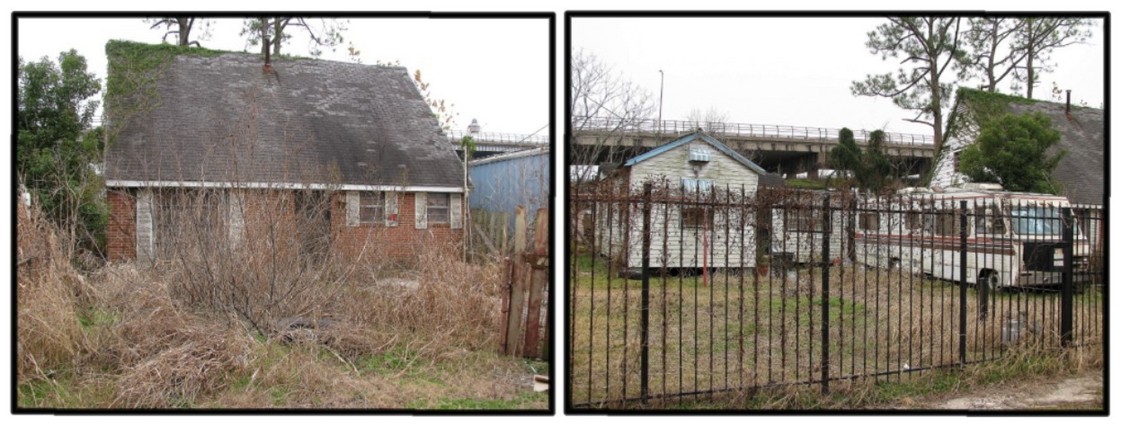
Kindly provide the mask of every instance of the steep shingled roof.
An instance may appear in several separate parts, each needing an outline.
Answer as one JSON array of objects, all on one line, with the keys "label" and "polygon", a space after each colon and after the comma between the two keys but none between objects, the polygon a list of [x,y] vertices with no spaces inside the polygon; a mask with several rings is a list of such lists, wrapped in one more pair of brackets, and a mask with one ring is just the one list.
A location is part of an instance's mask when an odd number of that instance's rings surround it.
[{"label": "steep shingled roof", "polygon": [[[152,92],[107,98],[114,111],[128,111],[128,103],[153,102],[131,118],[110,118],[112,140],[106,155],[106,179],[111,181],[157,181],[432,186],[462,188],[463,170],[452,146],[441,133],[437,121],[403,67],[372,66],[322,60],[273,58],[271,74],[263,70],[263,59],[257,54],[224,53],[208,55],[173,55],[157,74]],[[125,69],[114,56],[110,55],[110,72]]]},{"label": "steep shingled roof", "polygon": [[[1019,114],[1036,112],[1044,114],[1051,120],[1052,125],[1061,135],[1060,141],[1048,150],[1049,155],[1065,150],[1066,154],[1052,173],[1061,186],[1060,194],[1066,196],[1073,204],[1104,204],[1105,149],[1103,110],[1095,108],[1072,106],[1068,116],[1065,103],[1031,100],[1010,95],[982,92],[974,89],[960,88],[958,94],[954,112],[950,121],[963,120],[963,109],[971,110],[964,116],[981,115],[987,116],[1004,112]],[[951,133],[957,132],[968,141],[975,141],[977,131],[975,119],[965,119],[968,123],[950,123]]]},{"label": "steep shingled roof", "polygon": [[1067,196],[1072,203],[1081,204],[1103,204],[1105,167],[1103,110],[1092,108],[1071,106],[1069,117],[1065,111],[1065,104],[1046,102],[1037,102],[1029,104],[1010,104],[1009,107],[1016,115],[1035,111],[1050,117],[1053,127],[1061,133],[1060,141],[1048,152],[1052,153],[1065,149],[1066,154],[1053,171],[1053,175],[1061,186],[1061,194]]}]

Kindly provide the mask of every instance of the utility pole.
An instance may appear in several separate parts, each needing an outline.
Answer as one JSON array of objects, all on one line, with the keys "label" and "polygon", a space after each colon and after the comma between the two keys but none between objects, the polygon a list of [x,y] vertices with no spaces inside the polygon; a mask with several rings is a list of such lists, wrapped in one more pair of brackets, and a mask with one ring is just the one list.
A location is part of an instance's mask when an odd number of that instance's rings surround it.
[{"label": "utility pole", "polygon": [[659,68],[660,78],[659,106],[658,127],[658,131],[659,137],[663,129],[662,119],[662,102],[664,94],[664,71]]}]

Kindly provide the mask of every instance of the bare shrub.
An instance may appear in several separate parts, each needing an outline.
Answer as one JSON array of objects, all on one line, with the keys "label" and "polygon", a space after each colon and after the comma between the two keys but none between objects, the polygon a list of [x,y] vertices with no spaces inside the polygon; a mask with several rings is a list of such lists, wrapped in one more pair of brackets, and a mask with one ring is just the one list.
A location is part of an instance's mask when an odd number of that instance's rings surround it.
[{"label": "bare shrub", "polygon": [[171,295],[191,307],[232,314],[263,334],[275,332],[275,322],[279,319],[296,316],[319,317],[325,305],[336,299],[354,268],[341,253],[330,249],[330,223],[323,223],[331,211],[330,194],[324,191],[271,189],[265,190],[183,189],[158,194],[156,268],[169,279]]}]

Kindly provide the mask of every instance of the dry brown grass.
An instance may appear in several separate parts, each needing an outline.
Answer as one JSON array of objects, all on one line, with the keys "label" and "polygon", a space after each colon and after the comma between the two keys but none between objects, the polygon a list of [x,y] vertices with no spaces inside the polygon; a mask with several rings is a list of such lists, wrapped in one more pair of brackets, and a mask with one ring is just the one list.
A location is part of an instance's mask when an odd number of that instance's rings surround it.
[{"label": "dry brown grass", "polygon": [[[460,263],[452,246],[425,244],[412,268],[363,263],[344,270],[342,256],[322,269],[294,268],[291,263],[256,276],[239,276],[249,270],[235,263],[205,259],[197,247],[173,261],[150,267],[133,263],[113,263],[84,276],[70,268],[48,224],[20,216],[19,322],[18,399],[19,407],[121,408],[218,407],[251,408],[291,407],[350,408],[546,408],[546,395],[529,393],[532,373],[523,361],[496,355],[499,266]],[[234,307],[232,299],[210,298],[202,284],[215,279],[239,278],[251,302]],[[288,335],[271,320],[284,316],[330,320],[330,327]],[[268,306],[269,284],[308,287],[272,296],[288,298]],[[273,262],[250,256],[238,259],[255,268],[267,268]]]},{"label": "dry brown grass", "polygon": [[35,207],[28,208],[19,203],[17,210],[18,219],[17,226],[18,241],[17,248],[18,338],[17,342],[18,374],[23,378],[40,378],[47,377],[72,362],[87,344],[82,333],[78,313],[81,299],[88,294],[89,288],[82,276],[70,265],[68,257],[63,251],[64,243],[59,232]]}]

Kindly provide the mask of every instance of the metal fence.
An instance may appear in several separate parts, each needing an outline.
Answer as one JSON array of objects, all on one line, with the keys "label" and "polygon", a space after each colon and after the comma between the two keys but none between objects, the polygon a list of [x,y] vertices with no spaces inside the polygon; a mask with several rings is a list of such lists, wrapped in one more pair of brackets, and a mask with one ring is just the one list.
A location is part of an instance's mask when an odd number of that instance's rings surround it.
[{"label": "metal fence", "polygon": [[539,135],[533,134],[519,134],[490,132],[472,133],[459,130],[449,130],[445,133],[450,142],[458,143],[464,136],[472,136],[478,144],[503,145],[510,145],[521,146],[529,148],[535,148],[541,146],[546,146],[550,144],[550,138],[548,134]]},{"label": "metal fence", "polygon": [[[827,141],[837,141],[840,129],[802,126],[716,122],[679,120],[623,120],[605,117],[574,117],[571,122],[580,130],[591,131],[604,131],[638,133],[650,133],[679,134],[693,131],[700,127],[710,134],[718,136],[732,136],[750,138],[755,138]],[[932,135],[885,132],[885,143],[895,145],[933,145]],[[871,132],[864,130],[853,130],[854,138],[858,143],[867,143]]]},{"label": "metal fence", "polygon": [[824,391],[839,381],[898,381],[922,371],[997,359],[1019,348],[1034,350],[1101,344],[1103,332],[1103,216],[1097,207],[1071,207],[1058,197],[953,193],[867,198],[845,193],[743,188],[691,188],[663,183],[626,190],[624,184],[574,188],[570,201],[568,343],[568,397],[574,408],[615,408],[779,385],[812,385]]}]

